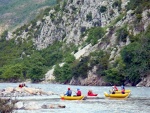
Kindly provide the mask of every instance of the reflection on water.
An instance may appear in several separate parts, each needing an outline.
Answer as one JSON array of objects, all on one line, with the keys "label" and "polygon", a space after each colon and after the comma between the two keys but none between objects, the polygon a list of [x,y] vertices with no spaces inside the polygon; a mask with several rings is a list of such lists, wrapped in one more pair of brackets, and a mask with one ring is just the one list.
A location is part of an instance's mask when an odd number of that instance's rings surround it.
[{"label": "reflection on water", "polygon": [[[103,93],[108,91],[111,87],[90,86],[72,86],[68,85],[52,84],[26,84],[30,87],[42,88],[45,91],[52,91],[59,94],[65,93],[68,87],[69,87],[74,90],[75,90],[78,88],[80,88],[83,94],[86,95],[88,90],[91,89],[95,92],[93,93],[98,93],[99,97],[99,99],[95,99],[79,100],[70,101],[66,100],[61,100],[59,96],[59,95],[48,96],[28,97],[24,97],[20,98],[20,100],[26,103],[31,102],[35,102],[40,105],[47,104],[61,104],[66,106],[66,108],[62,109],[50,109],[30,110],[18,110],[13,112],[18,113],[78,113],[76,112],[83,113],[149,113],[150,111],[150,88],[148,87],[138,87],[140,88],[134,87],[126,87],[126,89],[130,89],[131,91],[131,96],[127,99],[111,99],[105,98]],[[13,86],[14,87],[18,85],[19,84],[15,84],[5,83],[7,84],[1,83],[0,85],[0,89],[4,88]]]}]

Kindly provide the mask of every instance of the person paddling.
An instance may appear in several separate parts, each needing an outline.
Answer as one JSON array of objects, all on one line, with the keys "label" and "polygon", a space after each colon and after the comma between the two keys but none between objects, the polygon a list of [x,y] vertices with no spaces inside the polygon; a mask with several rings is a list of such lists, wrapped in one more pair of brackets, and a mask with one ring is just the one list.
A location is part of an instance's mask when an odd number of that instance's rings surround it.
[{"label": "person paddling", "polygon": [[79,88],[77,88],[76,96],[77,94],[77,96],[81,96],[82,93],[81,92]]},{"label": "person paddling", "polygon": [[87,94],[89,96],[97,96],[97,94],[95,94],[91,91],[93,90],[89,90]]},{"label": "person paddling", "polygon": [[118,91],[118,89],[115,84],[114,87],[115,91]]},{"label": "person paddling", "polygon": [[72,95],[72,91],[69,87],[66,93],[66,94],[63,95],[71,96]]},{"label": "person paddling", "polygon": [[121,87],[121,93],[124,94],[125,94],[125,88],[123,84]]}]

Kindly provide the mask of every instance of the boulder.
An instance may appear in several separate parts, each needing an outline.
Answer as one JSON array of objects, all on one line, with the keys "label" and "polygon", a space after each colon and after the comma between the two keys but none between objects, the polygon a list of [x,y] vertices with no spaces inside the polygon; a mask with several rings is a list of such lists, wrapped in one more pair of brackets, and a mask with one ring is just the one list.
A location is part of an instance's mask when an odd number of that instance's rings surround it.
[{"label": "boulder", "polygon": [[24,109],[27,110],[37,110],[41,108],[41,107],[38,103],[34,102],[28,102],[30,103],[26,103],[24,106]]},{"label": "boulder", "polygon": [[55,104],[45,105],[45,104],[41,106],[41,108],[46,109],[52,109],[65,108],[67,106],[59,104]]},{"label": "boulder", "polygon": [[16,109],[23,109],[24,107],[24,103],[22,102],[17,102],[14,107]]}]

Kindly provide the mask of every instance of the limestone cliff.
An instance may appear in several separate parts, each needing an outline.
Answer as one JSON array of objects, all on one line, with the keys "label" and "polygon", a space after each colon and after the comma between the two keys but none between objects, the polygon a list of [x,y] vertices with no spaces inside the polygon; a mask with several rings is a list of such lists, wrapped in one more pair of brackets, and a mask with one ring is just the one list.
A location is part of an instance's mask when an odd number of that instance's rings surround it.
[{"label": "limestone cliff", "polygon": [[[58,5],[50,10],[48,15],[46,15],[40,20],[36,22],[36,23],[33,28],[33,23],[28,26],[28,30],[32,29],[32,34],[27,31],[23,31],[19,36],[16,34],[11,34],[6,38],[8,39],[13,38],[11,37],[17,36],[16,41],[17,43],[17,38],[27,39],[28,38],[32,35],[34,35],[33,41],[35,46],[36,46],[36,49],[40,50],[45,48],[52,44],[55,40],[61,41],[68,44],[68,43],[72,43],[78,46],[78,50],[74,55],[76,59],[80,59],[83,56],[87,56],[92,52],[97,50],[101,50],[108,51],[110,54],[109,61],[110,65],[114,63],[114,62],[120,55],[120,51],[122,48],[130,43],[129,37],[126,38],[125,41],[119,40],[118,42],[116,34],[117,30],[121,28],[125,24],[129,33],[135,35],[147,29],[147,28],[150,23],[150,19],[147,15],[150,11],[150,10],[147,10],[143,11],[142,16],[142,24],[137,26],[133,25],[136,18],[136,15],[133,14],[133,10],[126,11],[125,7],[129,1],[130,0],[122,0],[121,7],[117,6],[113,6],[113,5],[115,1],[113,0],[67,0]],[[96,26],[107,27],[106,32],[104,36],[99,40],[97,44],[93,45],[90,43],[83,47],[82,46],[81,44],[87,39],[87,33],[85,37],[81,35],[87,30],[93,27],[98,27]],[[102,77],[97,77],[99,76],[95,74],[96,68],[97,67],[93,67],[88,73],[87,71],[88,77],[84,79],[79,78],[77,79],[73,78],[70,82],[70,84],[90,85],[108,85],[104,81]],[[46,74],[46,81],[53,79],[54,79],[53,74],[53,69]],[[100,8],[104,8],[103,10]]]}]

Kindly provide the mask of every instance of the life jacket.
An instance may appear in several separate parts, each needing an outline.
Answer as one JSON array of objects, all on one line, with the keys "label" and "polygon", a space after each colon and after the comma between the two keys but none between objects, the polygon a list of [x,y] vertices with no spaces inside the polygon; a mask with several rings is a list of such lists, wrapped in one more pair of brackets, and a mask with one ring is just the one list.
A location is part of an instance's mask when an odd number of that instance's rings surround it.
[{"label": "life jacket", "polygon": [[118,91],[118,89],[115,85],[114,87],[115,91]]},{"label": "life jacket", "polygon": [[89,91],[88,94],[88,96],[97,96],[97,94],[93,94],[93,93]]},{"label": "life jacket", "polygon": [[121,93],[122,91],[122,94],[125,94],[125,89],[122,89]]},{"label": "life jacket", "polygon": [[70,90],[68,90],[68,95],[66,96],[71,96],[72,95],[72,91]]},{"label": "life jacket", "polygon": [[24,86],[21,84],[19,84],[19,87],[22,88]]},{"label": "life jacket", "polygon": [[81,96],[81,91],[79,90],[78,89],[77,96]]},{"label": "life jacket", "polygon": [[90,90],[87,95],[90,96],[92,93]]}]

